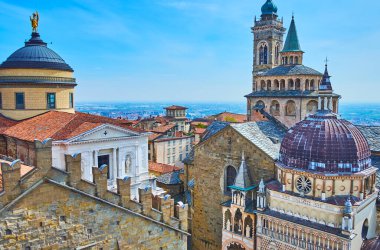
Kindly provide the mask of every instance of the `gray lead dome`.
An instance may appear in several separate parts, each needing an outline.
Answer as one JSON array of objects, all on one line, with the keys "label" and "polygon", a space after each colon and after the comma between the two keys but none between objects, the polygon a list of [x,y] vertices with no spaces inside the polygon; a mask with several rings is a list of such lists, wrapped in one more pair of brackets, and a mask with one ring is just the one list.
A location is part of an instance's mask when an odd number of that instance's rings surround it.
[{"label": "gray lead dome", "polygon": [[25,42],[25,46],[19,49],[9,56],[6,61],[1,64],[0,68],[10,68],[14,69],[20,68],[25,69],[29,68],[34,69],[50,69],[68,71],[73,72],[73,69],[55,52],[47,47],[47,44],[41,40],[39,33],[33,32],[30,41]]}]

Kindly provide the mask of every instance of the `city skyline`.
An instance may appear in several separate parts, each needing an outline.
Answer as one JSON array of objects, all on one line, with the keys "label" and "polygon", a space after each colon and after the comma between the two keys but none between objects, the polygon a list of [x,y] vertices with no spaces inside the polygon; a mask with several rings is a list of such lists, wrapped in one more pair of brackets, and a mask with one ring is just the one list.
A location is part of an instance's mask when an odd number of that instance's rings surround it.
[{"label": "city skyline", "polygon": [[[41,16],[39,31],[41,36],[67,63],[74,68],[78,84],[76,101],[82,102],[97,101],[111,101],[142,102],[146,101],[201,102],[223,101],[230,102],[245,102],[244,95],[251,92],[252,38],[250,31],[255,14],[259,18],[259,10],[264,1],[251,1],[245,0],[234,3],[226,1],[142,1],[131,3],[116,1],[109,3],[72,0],[58,3],[52,3],[41,1],[19,1],[17,5],[9,1],[3,1],[0,5],[1,20],[0,29],[3,39],[0,45],[0,60],[4,61],[10,53],[21,47],[24,40],[28,39],[31,32],[28,17],[37,8]],[[376,77],[376,59],[380,56],[380,52],[376,48],[376,39],[380,37],[377,27],[379,22],[376,18],[376,6],[380,7],[379,3],[372,1],[372,8],[355,1],[322,1],[305,4],[299,0],[293,0],[285,2],[276,1],[280,18],[284,16],[284,26],[288,29],[293,11],[302,49],[306,52],[304,64],[323,72],[325,56],[329,57],[329,67],[336,92],[342,94],[344,103],[361,102],[379,102],[376,94],[380,88],[374,84]]]}]

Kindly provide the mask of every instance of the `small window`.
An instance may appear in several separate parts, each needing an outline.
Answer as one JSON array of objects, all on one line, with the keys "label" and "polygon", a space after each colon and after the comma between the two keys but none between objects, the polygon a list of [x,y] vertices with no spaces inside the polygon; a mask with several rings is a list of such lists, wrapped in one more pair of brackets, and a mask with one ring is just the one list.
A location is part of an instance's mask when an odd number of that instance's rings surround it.
[{"label": "small window", "polygon": [[25,109],[25,100],[24,93],[17,93],[15,94],[16,104],[16,109]]},{"label": "small window", "polygon": [[69,95],[69,106],[70,108],[74,108],[74,95],[75,94],[71,93]]},{"label": "small window", "polygon": [[55,109],[56,107],[56,94],[54,93],[47,93],[47,108],[50,109]]}]

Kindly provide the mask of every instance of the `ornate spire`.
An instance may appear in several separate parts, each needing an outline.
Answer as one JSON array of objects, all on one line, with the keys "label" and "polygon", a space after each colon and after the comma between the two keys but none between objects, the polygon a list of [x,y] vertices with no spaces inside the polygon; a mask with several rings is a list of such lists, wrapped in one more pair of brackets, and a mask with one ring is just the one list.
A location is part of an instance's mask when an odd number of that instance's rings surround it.
[{"label": "ornate spire", "polygon": [[241,190],[247,190],[252,188],[253,187],[252,183],[248,170],[245,160],[244,151],[242,154],[242,158],[240,167],[233,186],[232,188],[238,189]]},{"label": "ornate spire", "polygon": [[323,77],[321,83],[319,87],[319,90],[324,91],[332,91],[332,87],[331,83],[330,78],[331,77],[328,72],[327,58],[326,57],[325,69]]},{"label": "ornate spire", "polygon": [[282,52],[302,52],[298,37],[295,23],[294,19],[294,15],[293,15],[289,30],[287,36]]}]

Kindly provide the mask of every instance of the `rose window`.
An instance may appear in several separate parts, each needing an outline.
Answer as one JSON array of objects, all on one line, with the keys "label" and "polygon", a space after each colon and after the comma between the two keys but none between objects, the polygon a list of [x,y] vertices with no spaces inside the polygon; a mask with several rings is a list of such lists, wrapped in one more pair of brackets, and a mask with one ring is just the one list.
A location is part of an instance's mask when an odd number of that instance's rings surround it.
[{"label": "rose window", "polygon": [[297,179],[296,184],[297,190],[301,193],[306,194],[310,192],[312,187],[312,184],[310,179],[304,176],[302,176]]}]

